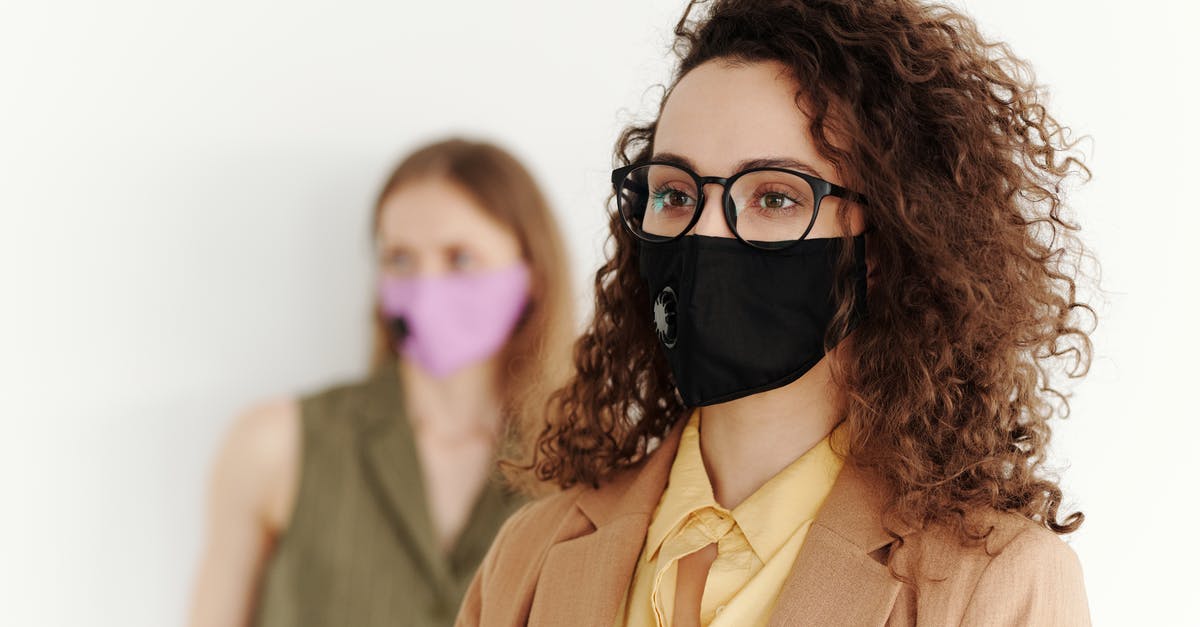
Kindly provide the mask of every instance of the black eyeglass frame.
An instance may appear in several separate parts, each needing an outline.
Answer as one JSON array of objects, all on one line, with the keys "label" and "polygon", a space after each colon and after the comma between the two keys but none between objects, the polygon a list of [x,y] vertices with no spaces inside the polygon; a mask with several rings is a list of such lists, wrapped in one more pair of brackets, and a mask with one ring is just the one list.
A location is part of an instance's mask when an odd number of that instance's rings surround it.
[{"label": "black eyeglass frame", "polygon": [[[722,188],[722,205],[726,222],[734,236],[744,244],[760,250],[784,250],[807,238],[815,224],[822,200],[828,195],[868,205],[866,196],[807,173],[780,167],[758,167],[745,169],[729,177],[700,176],[689,168],[675,162],[651,161],[631,164],[612,170],[611,181],[616,195],[617,208],[623,227],[638,240],[650,243],[663,243],[673,241],[684,236],[695,227],[703,210],[705,202],[705,185],[718,183]],[[813,214],[803,233],[796,239],[777,242],[768,242],[747,240],[738,232],[736,207],[730,192],[733,185],[744,175],[765,171],[772,171],[785,173],[799,177],[808,183],[813,193]],[[621,192],[624,181],[633,171],[653,165],[673,167],[691,176],[695,183],[698,195],[696,202],[697,208],[687,226],[674,236],[650,236],[644,233],[639,233],[633,228],[621,207]]]}]

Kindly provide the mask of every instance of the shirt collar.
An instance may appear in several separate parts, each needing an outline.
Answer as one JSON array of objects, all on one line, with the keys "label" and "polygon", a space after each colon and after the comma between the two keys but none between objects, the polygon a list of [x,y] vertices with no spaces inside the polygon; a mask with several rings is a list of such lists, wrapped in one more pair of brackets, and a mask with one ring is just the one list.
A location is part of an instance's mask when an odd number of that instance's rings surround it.
[{"label": "shirt collar", "polygon": [[723,510],[715,501],[711,485],[701,457],[699,442],[699,409],[695,409],[689,417],[681,435],[666,487],[648,528],[646,539],[650,550],[646,555],[655,555],[670,532],[680,526],[692,512],[709,506]]},{"label": "shirt collar", "polygon": [[813,519],[828,493],[842,466],[842,460],[833,450],[830,439],[844,437],[844,423],[838,425],[831,433],[769,480],[731,511],[716,503],[710,481],[703,463],[699,440],[700,409],[692,412],[682,432],[667,484],[647,532],[648,556],[655,556],[664,541],[686,521],[691,513],[709,507],[731,514],[757,555],[764,561],[776,552],[800,527]]}]

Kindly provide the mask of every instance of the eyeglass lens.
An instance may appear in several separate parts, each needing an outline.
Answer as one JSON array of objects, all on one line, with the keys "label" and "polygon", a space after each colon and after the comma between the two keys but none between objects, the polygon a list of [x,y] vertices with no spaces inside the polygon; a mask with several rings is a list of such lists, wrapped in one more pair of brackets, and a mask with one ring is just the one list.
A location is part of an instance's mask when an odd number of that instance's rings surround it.
[{"label": "eyeglass lens", "polygon": [[[802,239],[810,229],[816,209],[812,187],[807,180],[796,175],[776,170],[751,171],[737,178],[729,189],[736,213],[735,231],[742,239],[769,242],[778,242]],[[617,196],[622,218],[634,232],[651,240],[671,238],[683,233],[698,210],[699,189],[693,176],[685,170],[667,165],[651,164],[634,169],[622,180]]]}]

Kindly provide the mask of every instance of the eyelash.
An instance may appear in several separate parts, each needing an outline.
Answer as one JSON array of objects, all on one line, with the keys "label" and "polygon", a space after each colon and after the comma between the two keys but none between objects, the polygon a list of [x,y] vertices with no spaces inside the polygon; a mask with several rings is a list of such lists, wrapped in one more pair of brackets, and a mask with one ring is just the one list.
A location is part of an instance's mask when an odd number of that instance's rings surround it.
[{"label": "eyelash", "polygon": [[801,200],[795,197],[795,195],[786,191],[771,189],[766,189],[768,190],[756,191],[750,204],[752,205],[760,201],[765,196],[769,194],[777,194],[796,204],[800,204]]},{"label": "eyelash", "polygon": [[665,208],[662,204],[662,200],[668,193],[675,192],[682,193],[691,198],[692,196],[685,191],[672,187],[669,185],[663,185],[653,189],[651,192],[651,198],[656,211],[660,211]]}]

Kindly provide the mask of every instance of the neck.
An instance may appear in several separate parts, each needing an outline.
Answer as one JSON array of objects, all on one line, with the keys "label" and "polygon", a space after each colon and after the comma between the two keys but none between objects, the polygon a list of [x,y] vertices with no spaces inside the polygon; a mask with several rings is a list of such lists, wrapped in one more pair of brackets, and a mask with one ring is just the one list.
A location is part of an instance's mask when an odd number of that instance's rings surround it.
[{"label": "neck", "polygon": [[468,366],[444,378],[436,378],[418,366],[401,357],[398,369],[410,423],[419,434],[446,440],[460,440],[485,435],[494,439],[499,439],[501,424],[500,402],[497,387],[497,366],[494,359]]},{"label": "neck", "polygon": [[799,379],[785,386],[725,403],[701,408],[701,452],[718,504],[733,509],[779,472],[812,448],[831,432],[838,420],[827,356]]}]

